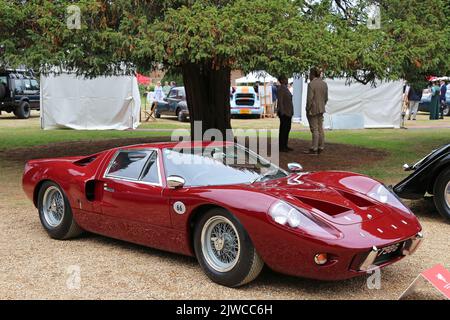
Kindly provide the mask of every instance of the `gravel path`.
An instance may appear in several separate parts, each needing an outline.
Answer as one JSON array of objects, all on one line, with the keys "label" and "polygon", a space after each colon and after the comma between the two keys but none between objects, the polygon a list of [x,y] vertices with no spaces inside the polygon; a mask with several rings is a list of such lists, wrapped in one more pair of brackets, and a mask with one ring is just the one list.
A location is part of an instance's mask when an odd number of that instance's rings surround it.
[{"label": "gravel path", "polygon": [[[41,227],[36,210],[23,193],[21,187],[22,166],[2,166],[0,175],[0,298],[5,299],[396,299],[402,293],[421,271],[438,263],[450,268],[450,225],[446,224],[438,214],[432,211],[426,201],[414,202],[412,207],[420,219],[424,228],[426,240],[416,254],[382,271],[381,289],[368,289],[367,282],[368,276],[339,282],[322,282],[284,276],[265,269],[258,279],[249,285],[238,289],[229,289],[212,283],[202,272],[195,259],[163,252],[94,235],[87,235],[81,238],[69,241],[57,241],[50,239]],[[413,297],[427,299],[441,299],[431,288],[427,287]],[[80,272],[79,289],[72,272],[78,268]]]}]

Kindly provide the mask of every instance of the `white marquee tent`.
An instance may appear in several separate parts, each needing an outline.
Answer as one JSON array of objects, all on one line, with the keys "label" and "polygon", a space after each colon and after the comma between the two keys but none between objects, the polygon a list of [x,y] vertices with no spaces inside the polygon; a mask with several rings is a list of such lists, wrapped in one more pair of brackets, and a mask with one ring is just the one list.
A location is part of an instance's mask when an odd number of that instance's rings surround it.
[{"label": "white marquee tent", "polygon": [[[370,84],[366,85],[358,83],[354,83],[347,85],[345,79],[326,79],[329,90],[329,100],[326,107],[327,113],[324,115],[325,119],[324,127],[331,129],[352,129],[375,128],[400,128],[401,122],[401,113],[403,86],[403,81],[385,82],[378,81],[376,87],[372,87]],[[304,92],[302,104],[301,121],[303,125],[309,125],[305,115],[307,84],[304,84],[303,91]]]},{"label": "white marquee tent", "polygon": [[272,82],[276,83],[277,79],[266,72],[264,71],[256,71],[246,75],[246,76],[235,80],[237,85],[242,84],[249,84],[258,82],[261,83],[268,83],[272,81]]},{"label": "white marquee tent", "polygon": [[69,128],[79,130],[104,130],[113,129],[117,130],[136,129],[139,124],[141,101],[136,77],[130,76],[120,76],[100,77],[92,79],[80,77],[72,74],[64,73],[59,75],[41,76],[41,128],[48,129]]}]

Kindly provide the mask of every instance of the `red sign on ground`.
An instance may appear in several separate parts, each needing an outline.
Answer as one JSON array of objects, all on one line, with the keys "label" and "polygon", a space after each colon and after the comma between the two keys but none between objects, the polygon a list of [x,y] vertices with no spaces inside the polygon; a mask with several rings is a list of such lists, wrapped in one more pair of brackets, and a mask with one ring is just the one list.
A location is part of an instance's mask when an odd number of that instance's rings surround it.
[{"label": "red sign on ground", "polygon": [[441,265],[439,264],[430,269],[423,272],[418,276],[408,288],[400,297],[399,299],[403,299],[411,294],[415,291],[417,287],[422,286],[426,281],[430,283],[440,292],[448,299],[450,299],[450,272]]},{"label": "red sign on ground", "polygon": [[450,272],[441,265],[436,265],[436,266],[423,272],[422,274],[424,278],[426,278],[429,282],[449,299],[450,299]]}]

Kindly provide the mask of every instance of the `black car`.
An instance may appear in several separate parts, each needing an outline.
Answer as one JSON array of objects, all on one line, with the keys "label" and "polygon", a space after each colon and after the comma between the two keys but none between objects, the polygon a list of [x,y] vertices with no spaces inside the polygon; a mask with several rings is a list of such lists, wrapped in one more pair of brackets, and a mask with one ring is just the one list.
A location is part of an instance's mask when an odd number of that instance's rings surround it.
[{"label": "black car", "polygon": [[421,199],[426,193],[433,195],[435,205],[439,213],[444,217],[450,221],[450,143],[434,151],[412,166],[404,165],[405,171],[414,171],[413,173],[394,187],[394,191],[399,197],[407,199]]},{"label": "black car", "polygon": [[16,117],[22,119],[28,119],[32,110],[40,110],[40,89],[38,81],[33,75],[34,74],[21,70],[5,70],[0,72],[0,115],[2,111],[10,113],[13,112]]},{"label": "black car", "polygon": [[158,119],[163,115],[167,115],[176,116],[180,122],[188,121],[187,120],[189,116],[189,111],[187,106],[185,88],[183,87],[173,87],[170,91],[167,97],[162,101],[154,102],[157,103],[155,114]]}]

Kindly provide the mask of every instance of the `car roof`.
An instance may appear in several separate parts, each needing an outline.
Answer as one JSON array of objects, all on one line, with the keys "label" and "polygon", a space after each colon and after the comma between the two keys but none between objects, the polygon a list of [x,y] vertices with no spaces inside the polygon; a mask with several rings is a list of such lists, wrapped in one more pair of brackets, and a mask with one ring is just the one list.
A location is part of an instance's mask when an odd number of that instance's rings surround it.
[{"label": "car roof", "polygon": [[135,145],[123,146],[116,148],[114,148],[118,150],[123,149],[161,149],[176,148],[174,147],[181,148],[204,147],[218,147],[229,146],[234,145],[234,142],[228,141],[213,141],[215,142],[207,141],[184,141],[180,142],[161,142],[151,143],[139,144]]}]

